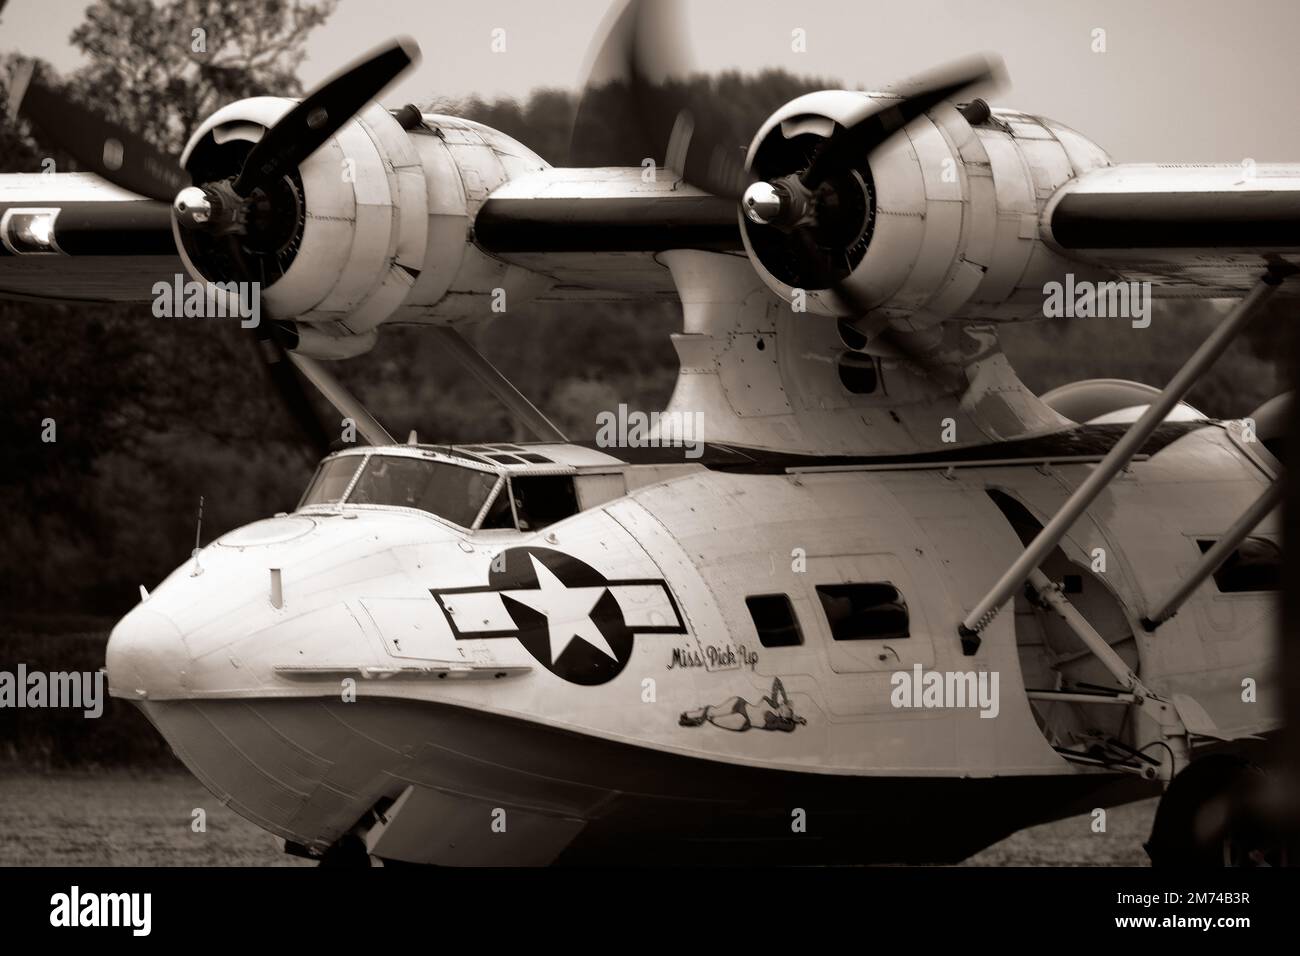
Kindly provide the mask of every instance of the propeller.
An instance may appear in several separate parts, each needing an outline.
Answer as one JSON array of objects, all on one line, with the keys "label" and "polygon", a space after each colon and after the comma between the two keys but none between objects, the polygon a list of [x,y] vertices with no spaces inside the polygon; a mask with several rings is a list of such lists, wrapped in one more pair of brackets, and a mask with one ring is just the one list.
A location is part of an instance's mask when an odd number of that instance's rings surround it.
[{"label": "propeller", "polygon": [[904,126],[945,101],[961,96],[975,87],[999,83],[1004,72],[1000,61],[992,57],[977,55],[944,66],[903,84],[900,101],[886,109],[869,114],[851,125],[839,128],[818,147],[808,167],[799,177],[800,184],[809,191],[820,186],[833,171],[840,169],[871,153]]},{"label": "propeller", "polygon": [[854,227],[861,224],[865,209],[859,211],[864,187],[869,190],[870,156],[906,125],[942,103],[963,96],[977,87],[1002,84],[1005,75],[1000,59],[979,54],[941,67],[901,85],[895,102],[881,110],[874,100],[865,105],[862,117],[845,125],[836,124],[830,135],[820,141],[802,167],[768,180],[757,180],[748,187],[741,201],[747,219],[753,224],[799,235],[799,243],[808,248],[810,240],[821,248],[839,251],[840,243],[854,238]]},{"label": "propeller", "polygon": [[143,138],[45,85],[32,76],[18,107],[20,114],[41,132],[42,139],[72,156],[80,167],[138,195],[170,204],[179,191],[191,182],[182,169],[178,157],[154,146]]},{"label": "propeller", "polygon": [[[864,100],[861,117],[835,127],[806,152],[786,151],[781,169],[745,169],[735,145],[726,141],[724,125],[695,122],[697,116],[709,110],[685,97],[686,87],[661,80],[672,68],[671,53],[687,46],[676,3],[630,0],[612,22],[592,59],[591,79],[575,120],[574,142],[595,135],[591,115],[604,88],[594,85],[599,73],[618,78],[630,94],[629,112],[650,131],[653,143],[668,141],[667,164],[688,183],[714,195],[738,202],[745,215],[747,230],[757,252],[771,251],[771,258],[796,263],[786,284],[836,291],[851,308],[852,299],[842,282],[853,272],[843,266],[856,245],[865,248],[873,211],[869,165],[870,156],[908,123],[944,102],[966,96],[974,87],[1002,84],[1006,75],[999,58],[979,55],[962,59],[899,85],[894,94],[898,98],[882,110],[878,99]],[[968,112],[968,118],[977,122],[978,112]]]},{"label": "propeller", "polygon": [[699,121],[713,112],[707,103],[692,101],[687,88],[659,82],[653,75],[670,72],[675,65],[670,54],[683,46],[684,33],[672,3],[631,0],[614,16],[592,56],[587,83],[576,113],[569,160],[571,165],[590,165],[587,147],[606,138],[602,125],[611,113],[600,100],[612,92],[605,82],[617,87],[611,90],[628,98],[615,113],[626,117],[629,128],[616,131],[621,154],[633,148],[639,158],[658,154],[662,144],[667,143],[666,165],[689,183],[713,195],[739,201],[754,178],[744,168],[742,147],[724,137],[721,126]]},{"label": "propeller", "polygon": [[[33,79],[20,100],[18,111],[40,129],[46,140],[71,155],[80,166],[133,193],[171,204],[175,219],[185,230],[218,238],[233,280],[260,283],[265,274],[250,261],[248,244],[260,240],[261,224],[276,221],[278,211],[297,217],[300,208],[276,209],[296,202],[297,193],[288,180],[306,160],[357,113],[419,59],[419,48],[410,38],[399,38],[376,49],[321,84],[274,124],[248,152],[237,175],[193,185],[175,155],[159,149],[140,136]],[[256,342],[275,390],[318,458],[329,451],[327,430],[314,411],[307,390],[286,349],[296,337],[292,324],[270,319],[263,302]]]},{"label": "propeller", "polygon": [[[326,426],[313,405],[302,377],[293,364],[286,346],[294,344],[295,333],[292,325],[276,321],[262,301],[260,321],[254,330],[254,344],[272,387],[278,395],[283,406],[300,430],[304,446],[314,462],[326,456],[331,450],[331,442]],[[238,236],[232,232],[226,237],[236,282],[253,282],[253,273]]]},{"label": "propeller", "polygon": [[268,186],[302,163],[370,101],[375,98],[396,78],[419,60],[419,47],[410,38],[399,38],[358,61],[324,83],[300,102],[268,131],[254,146],[233,184],[234,191],[241,197],[248,197],[256,189]]}]

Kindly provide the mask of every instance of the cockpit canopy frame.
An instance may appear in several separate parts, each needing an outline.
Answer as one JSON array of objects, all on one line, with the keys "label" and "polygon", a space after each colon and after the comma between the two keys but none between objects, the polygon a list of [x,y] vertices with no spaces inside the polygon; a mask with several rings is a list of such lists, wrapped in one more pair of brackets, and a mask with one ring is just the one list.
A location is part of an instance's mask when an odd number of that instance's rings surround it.
[{"label": "cockpit canopy frame", "polygon": [[345,449],[323,459],[295,509],[307,513],[345,509],[396,508],[428,515],[463,531],[496,530],[536,531],[580,511],[572,477],[580,470],[517,446],[472,446],[472,451],[454,446],[396,445]]}]

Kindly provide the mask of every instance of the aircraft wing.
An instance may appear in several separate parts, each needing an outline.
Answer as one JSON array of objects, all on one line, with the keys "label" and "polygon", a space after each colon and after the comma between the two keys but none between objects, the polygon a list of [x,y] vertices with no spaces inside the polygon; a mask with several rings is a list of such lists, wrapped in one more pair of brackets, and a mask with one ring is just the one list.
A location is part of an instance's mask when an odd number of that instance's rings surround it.
[{"label": "aircraft wing", "polygon": [[512,180],[495,189],[477,212],[474,224],[474,242],[497,257],[551,277],[557,283],[548,297],[569,298],[578,290],[611,290],[639,294],[675,294],[670,272],[657,260],[657,254],[671,249],[693,249],[745,256],[736,204],[685,183],[665,169],[650,177],[641,167],[600,167],[596,168],[551,168]]},{"label": "aircraft wing", "polygon": [[1065,255],[1100,265],[1132,281],[1150,281],[1161,296],[1231,297],[1248,290],[1259,276],[1262,259],[1300,265],[1300,165],[1188,165],[1124,164],[1096,169],[1063,186],[1045,207],[1042,222],[1052,241]]},{"label": "aircraft wing", "polygon": [[[1070,181],[1042,203],[1038,235],[1067,258],[1102,268],[1125,280],[1151,282],[1158,297],[1237,298],[1255,284],[1265,260],[1300,264],[1300,165],[1210,165],[1126,164],[1100,168]],[[621,285],[643,282],[643,292],[657,287],[651,277],[662,275],[654,256],[672,248],[743,254],[735,204],[675,180],[669,172],[647,182],[637,168],[555,169],[512,181],[495,190],[477,213],[475,242],[492,253],[576,287],[594,287],[610,282],[614,268],[622,269]]]},{"label": "aircraft wing", "polygon": [[[1041,235],[1067,257],[1102,267],[1127,280],[1152,282],[1158,296],[1235,297],[1250,289],[1264,259],[1300,265],[1300,165],[1211,165],[1189,166],[1124,164],[1097,169],[1066,184],[1045,203],[1040,220]],[[640,168],[552,169],[511,181],[493,192],[474,217],[474,241],[504,259],[555,277],[562,295],[574,288],[615,288],[629,292],[671,292],[670,278],[654,257],[668,249],[697,249],[744,255],[735,206],[666,175],[646,181]],[[0,174],[0,296],[78,301],[150,301],[152,284],[185,271],[175,250],[169,207],[120,189],[89,173]],[[49,222],[49,248],[33,250],[23,237],[43,236]]]},{"label": "aircraft wing", "polygon": [[667,172],[647,181],[640,168],[611,167],[607,168],[552,168],[510,181],[493,192],[475,217],[475,241],[499,253],[540,252],[623,252],[650,253],[685,248],[725,252],[743,250],[736,203],[681,182]]},{"label": "aircraft wing", "polygon": [[141,302],[152,300],[152,284],[184,271],[173,237],[169,205],[137,196],[88,173],[31,174],[0,174],[0,297],[66,301]]}]

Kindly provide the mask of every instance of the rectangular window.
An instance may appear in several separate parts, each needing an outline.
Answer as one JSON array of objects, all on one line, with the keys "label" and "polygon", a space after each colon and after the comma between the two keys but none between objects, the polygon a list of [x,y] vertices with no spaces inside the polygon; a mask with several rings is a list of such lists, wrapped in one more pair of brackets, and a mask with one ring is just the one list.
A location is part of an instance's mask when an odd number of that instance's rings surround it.
[{"label": "rectangular window", "polygon": [[[1265,538],[1249,536],[1222,564],[1212,575],[1219,592],[1226,593],[1280,591],[1281,552],[1278,544]],[[1203,555],[1216,541],[1203,539],[1196,541]]]},{"label": "rectangular window", "polygon": [[788,596],[784,594],[751,595],[746,598],[746,604],[754,623],[761,645],[768,648],[794,646],[803,644],[802,637],[794,611]]},{"label": "rectangular window", "polygon": [[829,585],[818,585],[816,589],[835,641],[845,641],[883,639],[901,639],[910,637],[908,608],[903,597],[896,587],[887,582],[877,583],[853,583]]}]

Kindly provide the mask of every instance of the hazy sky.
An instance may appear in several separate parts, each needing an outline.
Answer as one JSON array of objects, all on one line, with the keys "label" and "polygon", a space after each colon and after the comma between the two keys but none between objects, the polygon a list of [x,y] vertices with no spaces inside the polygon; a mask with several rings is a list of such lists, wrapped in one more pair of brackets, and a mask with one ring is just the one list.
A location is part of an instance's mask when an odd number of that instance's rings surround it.
[{"label": "hazy sky", "polygon": [[[1295,120],[1294,94],[1300,86],[1299,0],[767,0],[684,0],[692,64],[701,69],[784,67],[796,73],[837,77],[849,84],[878,88],[969,52],[989,50],[1004,56],[1013,84],[993,102],[1051,116],[1092,137],[1120,161],[1300,161],[1300,123]],[[523,94],[540,85],[579,86],[589,46],[613,0],[342,0],[332,19],[312,35],[302,73],[308,86],[390,36],[408,32],[420,42],[424,56],[420,68],[382,98],[391,105],[438,96]],[[64,71],[80,62],[66,39],[88,5],[82,0],[10,0],[0,20],[0,48],[42,56]],[[791,51],[791,30],[806,30],[807,53]],[[1095,28],[1105,29],[1107,53],[1092,52]],[[492,53],[492,32],[504,28],[506,52]]]}]

